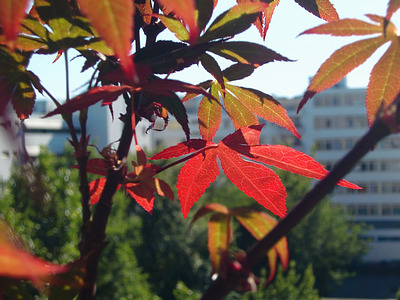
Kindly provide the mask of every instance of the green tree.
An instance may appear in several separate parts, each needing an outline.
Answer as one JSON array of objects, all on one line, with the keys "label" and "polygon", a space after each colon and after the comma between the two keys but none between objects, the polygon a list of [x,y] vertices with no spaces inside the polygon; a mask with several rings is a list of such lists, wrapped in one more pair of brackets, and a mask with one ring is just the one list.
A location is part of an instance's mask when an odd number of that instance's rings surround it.
[{"label": "green tree", "polygon": [[[314,288],[315,280],[315,275],[314,277],[312,266],[308,265],[304,272],[300,274],[297,270],[295,261],[291,261],[290,265],[287,271],[283,271],[281,266],[278,267],[277,273],[274,279],[271,283],[266,284],[264,280],[261,288],[254,293],[248,293],[239,299],[248,300],[260,300],[264,299],[273,300],[286,300],[290,299],[313,300],[319,300],[318,290]],[[266,275],[264,270],[264,275]]]},{"label": "green tree", "polygon": [[[339,284],[347,277],[351,275],[350,270],[353,263],[360,262],[362,256],[368,252],[367,240],[361,238],[362,235],[366,233],[367,227],[362,224],[356,224],[349,220],[349,216],[344,208],[340,205],[335,205],[328,199],[324,199],[297,227],[292,230],[288,236],[289,250],[290,256],[296,263],[297,270],[301,273],[304,273],[310,263],[313,267],[314,274],[316,278],[316,286],[321,295],[326,295],[335,285]],[[281,172],[280,175],[287,189],[287,204],[289,209],[295,206],[299,199],[309,189],[310,183],[309,179],[291,174],[287,172]]]},{"label": "green tree", "polygon": [[13,169],[11,177],[4,185],[0,203],[0,216],[8,222],[21,236],[34,253],[44,259],[59,263],[66,263],[79,257],[77,246],[79,239],[81,212],[78,175],[76,170],[70,168],[74,163],[71,148],[66,148],[66,154],[58,157],[42,147],[40,153],[32,162],[17,166]]}]

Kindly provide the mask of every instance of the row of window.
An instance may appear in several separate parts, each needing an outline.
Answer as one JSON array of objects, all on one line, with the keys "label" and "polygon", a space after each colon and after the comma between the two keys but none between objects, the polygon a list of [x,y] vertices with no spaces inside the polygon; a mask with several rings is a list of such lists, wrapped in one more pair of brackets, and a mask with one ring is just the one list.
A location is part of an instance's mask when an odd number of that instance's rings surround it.
[{"label": "row of window", "polygon": [[316,117],[314,120],[314,127],[317,129],[322,129],[333,128],[337,129],[348,128],[363,128],[368,126],[368,122],[366,116],[360,116],[336,116],[330,117],[324,116],[326,117]]},{"label": "row of window", "polygon": [[317,97],[316,98],[313,102],[315,107],[321,107],[342,106],[347,106],[345,107],[354,106],[363,106],[365,101],[364,100],[364,96],[356,95],[350,95],[342,94],[340,95],[321,95]]},{"label": "row of window", "polygon": [[[352,171],[353,172],[363,172],[392,171],[400,171],[400,159],[387,159],[385,160],[364,160],[357,164]],[[325,165],[326,169],[330,171],[333,167],[335,163],[331,161],[327,161],[322,164]]]},{"label": "row of window", "polygon": [[335,194],[341,195],[350,194],[367,194],[365,193],[372,194],[396,194],[400,193],[400,182],[365,182],[359,183],[361,182],[356,182],[356,184],[363,188],[360,190],[350,189],[342,187],[339,186],[335,188]]},{"label": "row of window", "polygon": [[[334,138],[330,139],[316,139],[316,150],[324,151],[335,150],[350,150],[354,145],[357,141],[357,138]],[[400,136],[392,136],[383,140],[376,145],[376,149],[400,149]]]},{"label": "row of window", "polygon": [[[347,210],[350,215],[355,216],[400,216],[400,204],[384,204],[380,205],[376,204],[354,204],[350,205],[346,205]],[[376,227],[383,227],[381,226],[373,226]]]}]

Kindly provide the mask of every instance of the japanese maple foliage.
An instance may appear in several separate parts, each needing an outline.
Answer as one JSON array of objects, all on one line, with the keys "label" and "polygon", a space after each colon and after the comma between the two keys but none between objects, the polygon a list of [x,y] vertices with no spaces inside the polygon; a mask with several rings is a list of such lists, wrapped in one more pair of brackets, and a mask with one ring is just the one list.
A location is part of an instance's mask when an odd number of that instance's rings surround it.
[{"label": "japanese maple foliage", "polygon": [[[243,252],[231,253],[228,247],[234,238],[231,223],[233,217],[260,242],[286,220],[286,188],[270,166],[320,180],[329,177],[327,170],[308,155],[283,145],[260,145],[259,138],[262,127],[259,118],[278,125],[300,138],[298,131],[282,105],[269,94],[233,83],[252,75],[256,69],[277,61],[290,63],[291,59],[261,44],[231,39],[254,25],[264,41],[275,10],[279,8],[279,0],[241,0],[218,15],[213,14],[219,0],[40,0],[30,1],[2,0],[0,7],[0,116],[11,101],[18,117],[23,120],[29,117],[33,110],[36,98],[35,90],[51,99],[57,108],[45,116],[61,115],[69,129],[77,163],[74,167],[79,170],[82,211],[81,241],[79,247],[81,259],[68,265],[70,272],[64,275],[64,267],[50,265],[3,241],[2,234],[8,229],[0,228],[0,272],[2,276],[37,281],[50,272],[59,272],[69,291],[61,290],[51,283],[49,290],[73,299],[79,292],[79,299],[94,299],[98,265],[105,240],[105,232],[115,192],[121,188],[149,213],[153,211],[156,194],[174,200],[174,195],[168,184],[156,176],[164,171],[185,161],[176,181],[182,214],[186,218],[190,210],[222,170],[230,181],[270,212],[284,219],[279,223],[265,213],[246,208],[229,209],[219,204],[207,204],[196,213],[192,222],[205,214],[212,213],[209,223],[209,248],[213,270],[221,279],[237,278],[234,288],[243,291],[254,289],[257,280],[252,273],[248,257]],[[400,1],[390,0],[386,16],[367,15],[372,22],[340,18],[330,0],[294,0],[304,9],[328,23],[306,31],[302,34],[329,34],[337,36],[375,35],[339,49],[322,65],[305,93],[299,109],[315,94],[330,87],[363,62],[385,43],[391,44],[372,71],[366,101],[369,123],[373,122],[378,110],[390,105],[400,90],[400,49],[396,29],[389,19],[400,7]],[[71,48],[85,59],[81,71],[94,71],[85,91],[74,97],[69,96],[69,81],[66,71],[66,99],[56,99],[28,67],[32,55],[57,55],[56,60],[63,57],[68,71],[68,52]],[[86,127],[88,108],[99,102],[111,109],[115,101],[124,101],[126,110],[118,119],[124,124],[117,150],[105,147],[101,158],[91,158],[88,148],[90,136]],[[163,168],[149,162],[143,150],[137,146],[136,125],[146,118],[151,124],[147,130],[153,130],[156,118],[162,118],[167,128],[170,115],[174,117],[182,128],[187,141],[171,146],[150,158],[154,160],[179,158]],[[282,233],[261,253],[268,256],[270,271],[268,281],[274,277],[278,256],[284,268],[288,263],[287,242]],[[171,74],[196,65],[205,69],[211,78],[197,85],[168,78]],[[186,102],[201,96],[197,114],[201,139],[191,139]],[[212,142],[221,124],[222,112],[226,112],[236,130],[217,143]],[[127,156],[133,140],[136,147],[137,160],[131,162],[133,170],[128,171]],[[166,29],[176,36],[175,40],[161,40],[158,35]],[[359,187],[347,181],[337,179],[333,184],[355,189]],[[72,113],[79,113],[80,131],[76,130]],[[88,172],[102,176],[89,183]],[[230,65],[222,69],[219,58],[225,59]],[[177,91],[186,93],[182,100]]]},{"label": "japanese maple foliage", "polygon": [[327,23],[305,31],[301,34],[327,34],[335,36],[374,35],[374,37],[370,37],[347,45],[334,52],[321,66],[317,73],[313,78],[304,95],[298,109],[299,111],[305,103],[317,93],[332,86],[338,82],[343,78],[351,71],[363,63],[379,48],[386,43],[390,43],[389,47],[376,64],[372,70],[367,90],[367,96],[365,100],[369,124],[372,125],[379,110],[390,105],[400,91],[400,82],[398,79],[400,75],[400,52],[399,39],[396,27],[390,21],[390,17],[399,7],[398,1],[390,1],[386,19],[385,17],[369,14],[367,16],[372,23],[367,22],[355,19],[343,19]]},{"label": "japanese maple foliage", "polygon": [[[191,140],[166,149],[148,159],[156,160],[161,159],[168,159],[195,152],[196,156],[192,155],[182,168],[178,177],[177,187],[183,215],[186,218],[191,208],[219,174],[219,166],[216,159],[218,157],[223,171],[229,180],[247,195],[254,198],[258,203],[279,217],[284,217],[286,213],[286,191],[278,176],[270,169],[262,164],[272,165],[281,169],[312,178],[321,179],[329,172],[311,157],[289,147],[278,145],[259,145],[259,136],[263,125],[241,128],[226,137],[217,144],[202,139]],[[342,179],[338,184],[345,187],[359,189],[359,187]]]}]

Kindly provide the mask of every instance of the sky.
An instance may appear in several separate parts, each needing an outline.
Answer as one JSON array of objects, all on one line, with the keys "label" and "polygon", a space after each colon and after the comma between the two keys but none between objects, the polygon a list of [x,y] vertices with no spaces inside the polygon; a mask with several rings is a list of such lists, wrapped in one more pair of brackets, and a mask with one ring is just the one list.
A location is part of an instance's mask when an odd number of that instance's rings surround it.
[{"label": "sky", "polygon": [[[237,85],[254,88],[277,97],[292,97],[300,95],[306,90],[310,79],[315,74],[322,63],[337,49],[351,42],[365,37],[335,37],[320,35],[298,35],[302,32],[325,22],[309,13],[301,7],[293,0],[281,0],[273,16],[265,41],[262,40],[254,26],[247,31],[235,37],[236,40],[252,41],[263,45],[295,61],[292,62],[275,62],[264,65],[259,68],[249,77],[240,81],[236,81]],[[54,60],[55,55],[42,55],[34,58],[28,67],[42,79],[42,84],[56,97],[62,101],[65,97],[65,63],[63,58],[54,63],[50,63]],[[331,0],[341,18],[354,18],[369,21],[364,14],[386,15],[387,0]],[[366,87],[369,79],[369,74],[373,66],[383,53],[386,46],[383,46],[363,65],[351,72],[347,78],[348,87]],[[80,74],[80,68],[83,61],[78,58],[69,63],[70,73],[71,95],[76,95],[79,89],[88,79],[91,75],[90,71]],[[196,84],[204,80],[211,79],[209,74],[204,71],[201,66],[194,66],[170,77],[176,79]],[[235,0],[219,0],[215,16],[235,4]],[[400,26],[400,11],[394,15],[393,21],[396,25]],[[170,39],[172,35],[162,35],[163,39]],[[75,57],[75,53],[69,52],[69,58]],[[227,62],[221,61],[225,67]]]}]

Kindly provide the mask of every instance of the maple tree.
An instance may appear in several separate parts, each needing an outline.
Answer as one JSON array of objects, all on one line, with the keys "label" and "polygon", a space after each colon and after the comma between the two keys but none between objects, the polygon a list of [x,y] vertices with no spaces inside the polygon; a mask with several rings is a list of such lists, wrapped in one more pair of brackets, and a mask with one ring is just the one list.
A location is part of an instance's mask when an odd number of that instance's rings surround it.
[{"label": "maple tree", "polygon": [[[15,250],[7,252],[10,246],[5,243],[0,258],[16,261],[0,271],[7,277],[30,279],[35,283],[45,274],[52,287],[62,285],[77,272],[83,273],[81,281],[73,286],[80,299],[94,299],[98,264],[102,249],[106,246],[105,234],[115,192],[121,187],[150,214],[153,210],[155,194],[174,200],[172,189],[156,175],[183,162],[177,181],[178,196],[184,218],[220,172],[218,162],[229,180],[268,211],[281,218],[279,222],[264,212],[243,207],[228,209],[221,205],[211,204],[201,207],[192,221],[212,212],[209,223],[209,251],[216,280],[202,299],[219,299],[234,288],[241,291],[254,290],[257,280],[251,271],[256,262],[266,254],[270,268],[269,281],[274,275],[278,255],[284,267],[289,263],[285,236],[329,191],[336,184],[355,189],[359,187],[342,179],[355,163],[383,137],[399,130],[398,95],[400,88],[398,69],[399,48],[397,31],[389,19],[400,6],[400,2],[390,0],[386,16],[367,15],[373,23],[350,19],[340,19],[329,0],[296,1],[300,6],[328,23],[306,31],[302,34],[361,35],[374,34],[378,36],[348,45],[336,51],[321,67],[312,80],[300,104],[299,109],[315,94],[333,85],[368,58],[381,45],[390,42],[389,48],[372,70],[366,101],[370,131],[330,173],[311,157],[284,145],[259,145],[259,136],[262,128],[258,118],[275,123],[301,138],[280,102],[264,92],[236,85],[231,82],[250,76],[255,69],[273,61],[290,61],[290,59],[260,44],[230,40],[254,24],[260,33],[260,38],[265,39],[271,18],[280,0],[238,0],[237,4],[212,19],[218,0],[115,0],[41,0],[29,1],[1,0],[0,12],[0,112],[6,119],[5,108],[11,102],[18,117],[23,120],[29,117],[35,104],[35,91],[47,95],[58,107],[44,117],[61,114],[69,129],[77,163],[74,167],[79,170],[82,213],[82,227],[79,260],[64,266],[52,266],[43,274],[43,262]],[[81,70],[94,70],[86,92],[70,99],[68,82],[65,102],[57,100],[28,68],[31,55],[54,54],[68,62],[68,49],[76,49],[86,60]],[[99,101],[111,110],[114,101],[125,101],[126,113],[120,118],[124,125],[117,149],[108,146],[101,151],[102,159],[90,159],[90,134],[86,130],[88,108]],[[166,128],[169,114],[174,116],[184,131],[187,141],[170,147],[149,158],[138,145],[135,128],[143,118],[153,123],[148,130],[153,129],[156,118],[163,118]],[[321,180],[288,215],[285,206],[286,190],[278,176],[266,164],[304,176]],[[231,253],[229,247],[232,237],[230,221],[233,216],[259,241],[246,252]],[[198,63],[202,65],[212,78],[197,85],[167,78],[171,74]],[[201,139],[191,139],[185,103],[198,96],[202,97],[198,110],[198,120]],[[223,110],[230,116],[236,130],[217,143],[212,142],[220,125]],[[127,157],[131,144],[135,145],[137,160],[131,162],[134,171],[128,171]],[[32,263],[34,273],[10,272],[17,265]],[[157,40],[158,34],[167,29],[179,40]],[[178,159],[162,168],[147,160]],[[81,134],[76,133],[72,115],[78,111]],[[221,69],[217,56],[233,62],[228,68]],[[53,279],[50,273],[66,273],[63,284]],[[93,173],[104,177],[89,182],[87,173]],[[176,92],[186,93],[182,100]]]}]

